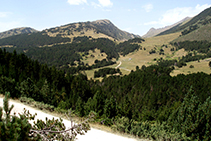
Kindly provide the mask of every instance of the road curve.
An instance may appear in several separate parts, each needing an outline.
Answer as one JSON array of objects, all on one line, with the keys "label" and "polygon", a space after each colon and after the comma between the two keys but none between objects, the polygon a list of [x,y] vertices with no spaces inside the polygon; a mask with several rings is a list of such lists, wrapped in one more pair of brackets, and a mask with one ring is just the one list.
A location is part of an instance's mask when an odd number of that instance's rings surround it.
[{"label": "road curve", "polygon": [[122,63],[121,60],[119,65],[115,67],[115,69],[119,68],[121,65]]}]

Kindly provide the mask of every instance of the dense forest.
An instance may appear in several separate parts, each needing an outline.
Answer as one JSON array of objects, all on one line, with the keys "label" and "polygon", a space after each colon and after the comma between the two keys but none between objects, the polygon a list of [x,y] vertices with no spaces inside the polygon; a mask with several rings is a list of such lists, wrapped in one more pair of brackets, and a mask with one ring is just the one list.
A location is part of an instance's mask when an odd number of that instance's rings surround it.
[{"label": "dense forest", "polygon": [[[73,74],[81,70],[88,70],[105,66],[111,65],[115,63],[112,59],[119,59],[119,54],[126,55],[140,48],[140,44],[139,46],[138,43],[142,43],[144,40],[140,38],[131,39],[122,43],[118,44],[108,39],[104,38],[94,39],[90,37],[82,36],[84,37],[75,37],[71,43],[68,42],[72,40],[68,38],[56,37],[50,37],[46,35],[42,35],[41,33],[34,33],[30,35],[19,35],[7,38],[0,40],[0,45],[12,45],[15,47],[5,48],[7,51],[12,52],[15,50],[19,53],[25,53],[26,55],[34,60],[38,60],[41,64],[46,64],[49,66],[54,66],[58,69],[62,69],[68,72]],[[101,60],[91,66],[82,62],[83,59],[81,54],[79,53],[83,52],[88,55],[90,50],[95,50],[97,47],[101,52],[107,54],[106,60]],[[76,60],[78,63],[78,67],[73,67],[69,69],[69,65],[75,64]],[[62,42],[67,42],[69,43],[59,44]],[[49,44],[52,44],[52,46],[48,47]]]},{"label": "dense forest", "polygon": [[9,45],[11,45],[18,48],[27,49],[31,47],[39,47],[41,46],[54,44],[59,43],[66,42],[70,42],[71,40],[70,38],[56,37],[50,37],[42,32],[38,32],[36,33],[26,34],[22,34],[8,37],[0,40],[0,46]]},{"label": "dense forest", "polygon": [[113,74],[111,75],[116,74],[121,75],[122,73],[119,68],[115,69],[116,68],[102,68],[104,69],[99,69],[99,70],[94,72],[94,78],[103,77],[107,76],[109,74]]},{"label": "dense forest", "polygon": [[155,139],[172,139],[191,140],[195,139],[202,140],[211,140],[210,122],[211,118],[211,75],[203,73],[197,73],[186,75],[181,74],[173,77],[169,75],[175,67],[166,65],[154,65],[147,67],[138,68],[128,75],[122,76],[114,76],[106,77],[101,81],[88,80],[84,74],[73,75],[66,73],[62,70],[58,70],[54,67],[49,67],[45,64],[41,64],[37,61],[30,59],[24,54],[19,54],[15,51],[12,53],[0,49],[0,92],[4,94],[7,90],[11,93],[11,97],[27,97],[51,105],[56,108],[67,110],[72,109],[74,113],[82,117],[88,115],[91,111],[97,114],[95,121],[110,126],[116,130],[137,136]]}]

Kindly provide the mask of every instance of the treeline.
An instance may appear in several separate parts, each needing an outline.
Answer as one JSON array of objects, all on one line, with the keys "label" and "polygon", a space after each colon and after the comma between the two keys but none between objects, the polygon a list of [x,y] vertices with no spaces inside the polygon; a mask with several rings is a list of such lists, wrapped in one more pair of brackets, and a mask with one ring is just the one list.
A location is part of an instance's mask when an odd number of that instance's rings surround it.
[{"label": "treeline", "polygon": [[0,42],[0,46],[9,45],[11,45],[18,49],[21,48],[22,52],[24,50],[26,50],[32,47],[38,47],[46,45],[50,45],[58,43],[66,42],[70,42],[71,40],[70,38],[54,37],[50,37],[44,32],[39,32],[35,33],[27,34],[22,34],[5,38],[1,39]]},{"label": "treeline", "polygon": [[121,75],[122,73],[119,68],[115,69],[116,68],[105,68],[101,69],[97,70],[99,71],[94,71],[94,78],[103,77],[104,77],[109,74],[117,74]]},{"label": "treeline", "polygon": [[[34,60],[38,60],[39,62],[43,64],[47,64],[50,66],[56,66],[56,68],[68,70],[70,64],[74,64],[75,60],[79,63],[77,68],[74,67],[69,69],[69,72],[72,73],[78,72],[80,70],[84,70],[96,68],[113,64],[116,62],[110,61],[114,58],[117,59],[119,58],[119,54],[125,55],[129,53],[139,49],[140,46],[136,44],[131,44],[131,41],[141,42],[144,39],[135,39],[123,42],[124,43],[116,44],[114,42],[110,40],[105,38],[93,39],[89,37],[83,36],[85,37],[76,37],[74,38],[72,43],[60,44],[56,44],[51,47],[45,47],[39,48],[36,46],[42,45],[46,45],[48,42],[50,45],[50,40],[45,39],[44,37],[47,37],[53,41],[55,39],[61,39],[59,37],[57,38],[49,37],[46,35],[38,36],[40,34],[32,34],[29,36],[25,35],[24,36],[26,36],[26,40],[21,39],[13,37],[15,40],[20,41],[20,44],[14,43],[11,40],[11,44],[16,46],[18,47],[6,48],[5,48],[7,51],[12,52],[15,50],[19,53],[25,53],[26,55]],[[83,64],[82,59],[83,59],[79,52],[85,52],[85,54],[88,54],[89,50],[93,50],[93,52],[96,48],[100,50],[102,54],[103,53],[107,53],[106,63],[104,59],[102,64],[102,61],[91,66],[86,65],[88,64]],[[36,37],[32,38],[30,38],[36,35],[37,37],[43,37],[42,41],[41,39],[37,42]],[[11,38],[7,38],[7,43],[10,43]],[[61,38],[65,40],[67,39],[65,38]],[[1,39],[0,42],[3,41]],[[19,37],[23,37],[23,35],[22,36]],[[34,39],[34,41],[31,40]]]},{"label": "treeline", "polygon": [[116,48],[117,48],[117,50],[120,54],[124,56],[134,51],[139,49],[141,47],[137,44],[131,44],[131,41],[130,40],[122,43],[119,43]]},{"label": "treeline", "polygon": [[199,28],[198,25],[191,25],[193,26],[189,26],[189,29],[185,29],[185,30],[181,32],[183,36],[184,35],[189,34],[191,32]]},{"label": "treeline", "polygon": [[[210,122],[211,118],[210,104],[211,82],[211,75],[203,73],[198,73],[186,75],[182,74],[172,77],[168,74],[175,68],[171,67],[163,67],[158,65],[154,65],[147,67],[143,67],[132,72],[128,75],[122,76],[114,76],[106,77],[101,81],[87,80],[87,77],[81,74],[77,75],[70,75],[58,70],[54,67],[49,67],[40,64],[36,61],[29,59],[23,54],[18,55],[16,52],[10,53],[0,50],[0,92],[10,91],[12,97],[29,97],[41,102],[52,105],[56,108],[65,109],[71,109],[80,116],[85,116],[94,111],[97,116],[95,121],[106,125],[111,126],[120,131],[143,137],[141,136],[149,137],[156,140],[160,138],[158,135],[149,133],[158,133],[160,131],[165,131],[161,137],[169,139],[178,135],[180,138],[184,138],[204,140],[211,140]],[[162,130],[157,126],[162,125]],[[173,135],[168,137],[166,134]]]},{"label": "treeline", "polygon": [[91,65],[91,66],[87,64],[82,63],[84,62],[79,62],[79,66],[72,66],[74,67],[65,66],[59,69],[62,70],[63,70],[67,73],[74,74],[84,70],[90,70],[103,67],[105,66],[109,66],[115,64],[116,64],[116,62],[109,60],[109,61],[105,59],[104,59],[100,61],[96,59],[95,62],[95,64]]},{"label": "treeline", "polygon": [[[183,42],[176,42],[171,44],[176,47],[176,51],[177,50],[184,48],[187,52],[188,51],[190,52],[186,55],[181,57],[177,60],[176,59],[170,60],[165,60],[162,58],[158,59],[157,62],[159,66],[165,67],[176,66],[180,68],[187,65],[186,63],[189,62],[194,61],[198,61],[202,60],[206,58],[210,58],[211,56],[211,50],[210,52],[211,43],[210,43],[206,41],[185,41]],[[202,54],[199,54],[200,53]]]},{"label": "treeline", "polygon": [[183,48],[187,51],[197,51],[199,53],[210,53],[210,51],[211,43],[207,41],[186,41],[182,42],[175,42],[171,44],[174,45],[176,48],[178,50]]}]

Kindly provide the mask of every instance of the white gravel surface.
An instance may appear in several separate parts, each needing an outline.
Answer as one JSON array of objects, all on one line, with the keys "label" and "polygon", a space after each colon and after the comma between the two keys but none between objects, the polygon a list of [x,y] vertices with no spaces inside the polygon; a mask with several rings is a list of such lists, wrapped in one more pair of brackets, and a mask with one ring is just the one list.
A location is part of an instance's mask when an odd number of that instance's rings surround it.
[{"label": "white gravel surface", "polygon": [[[77,141],[138,141],[135,139],[129,138],[117,135],[103,131],[92,128],[84,135],[81,135],[77,136]],[[9,100],[9,104],[12,105],[13,103],[14,107],[12,113],[16,112],[17,113],[23,113],[23,110],[24,108],[30,111],[31,115],[32,114],[38,113],[37,114],[36,118],[39,119],[45,120],[45,117],[49,117],[47,118],[52,119],[53,117],[55,118],[59,118],[54,116],[47,114],[41,111],[31,107],[25,105],[21,103],[19,103],[13,100]],[[63,120],[63,121],[67,128],[71,123],[71,122],[67,120]],[[0,106],[3,107],[3,98],[0,97]]]}]

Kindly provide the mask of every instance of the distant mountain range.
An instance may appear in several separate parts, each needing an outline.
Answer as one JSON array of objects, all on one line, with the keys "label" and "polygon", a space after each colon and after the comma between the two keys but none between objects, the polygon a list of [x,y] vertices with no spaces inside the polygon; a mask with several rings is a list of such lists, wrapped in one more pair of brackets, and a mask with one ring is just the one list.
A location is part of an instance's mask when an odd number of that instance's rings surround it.
[{"label": "distant mountain range", "polygon": [[170,26],[167,26],[163,28],[157,28],[159,29],[152,28],[143,36],[142,37],[146,38],[156,36],[166,35],[168,34],[180,32],[181,33],[180,37],[174,40],[174,41],[178,42],[183,41],[195,41],[193,40],[200,41],[206,40],[210,42],[211,42],[211,7],[206,9],[194,17],[193,18],[187,17],[184,19]]},{"label": "distant mountain range", "polygon": [[125,40],[132,39],[136,37],[140,37],[139,35],[135,35],[121,30],[114,25],[111,21],[104,19],[106,20],[99,20],[91,22],[83,22],[73,23],[66,25],[49,29],[45,30],[46,33],[50,36],[58,36],[67,37],[71,38],[81,36],[85,36],[89,37],[90,36],[93,38],[108,38],[114,40]]},{"label": "distant mountain range", "polygon": [[[124,40],[132,39],[138,37],[138,38],[141,36],[133,34],[123,31],[118,28],[110,21],[105,19],[106,20],[99,20],[91,22],[83,22],[73,23],[57,27],[48,29],[41,31],[43,35],[44,34],[45,34],[51,37],[56,37],[56,36],[72,38],[80,36],[85,36],[89,37],[90,36],[93,38],[108,38],[112,40],[121,40],[126,41]],[[23,27],[21,28],[11,29],[11,30],[0,33],[0,39],[8,37],[15,35],[23,34],[27,33],[31,33],[40,32],[36,30],[28,27]]]},{"label": "distant mountain range", "polygon": [[156,28],[158,29],[152,28],[146,33],[146,34],[141,37],[145,38],[152,37],[157,35],[167,30],[171,29],[171,28],[176,26],[182,23],[186,22],[192,18],[189,17],[187,17],[178,22],[172,25],[161,28]]},{"label": "distant mountain range", "polygon": [[[98,38],[105,38],[109,39],[113,41],[117,40],[118,41],[124,41],[135,38],[140,38],[140,36],[121,30],[117,27],[110,21],[106,19],[100,20],[89,22],[91,21],[83,22],[71,23],[69,24],[52,28],[46,29],[42,31],[38,31],[34,29],[29,27],[25,27],[13,29],[0,33],[0,39],[10,37],[15,35],[24,34],[26,33],[31,35],[33,32],[33,36],[26,36],[25,38],[32,40],[36,36],[38,41],[43,38],[52,37],[56,37],[65,38],[65,40],[72,40],[76,37],[81,37],[85,36],[97,39]],[[172,25],[161,28],[156,29],[152,28],[142,37],[146,38],[156,36],[164,35],[172,33],[181,32],[181,37],[179,38],[181,41],[186,40],[210,40],[211,34],[210,30],[211,18],[211,7],[206,9],[196,16],[192,18],[187,17],[180,21]],[[21,37],[13,37],[12,41],[13,40],[19,40]],[[6,41],[11,41],[11,39],[4,40],[4,45],[9,42]],[[42,46],[44,45],[39,45]]]},{"label": "distant mountain range", "polygon": [[183,36],[185,34],[187,34],[206,25],[211,23],[211,7],[209,8],[208,8],[203,11],[197,15],[187,22],[183,24],[181,23],[163,32],[157,35],[164,35],[177,32],[183,32]]},{"label": "distant mountain range", "polygon": [[0,33],[0,39],[12,36],[22,34],[29,33],[33,33],[38,32],[38,31],[32,28],[28,27],[22,27],[20,28],[15,28],[4,32]]}]

